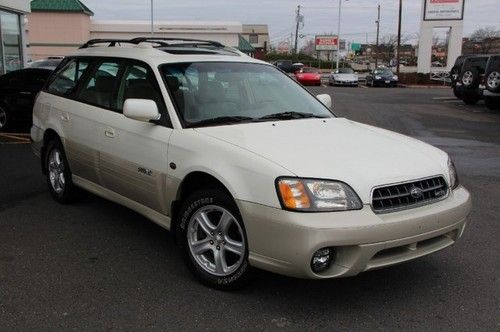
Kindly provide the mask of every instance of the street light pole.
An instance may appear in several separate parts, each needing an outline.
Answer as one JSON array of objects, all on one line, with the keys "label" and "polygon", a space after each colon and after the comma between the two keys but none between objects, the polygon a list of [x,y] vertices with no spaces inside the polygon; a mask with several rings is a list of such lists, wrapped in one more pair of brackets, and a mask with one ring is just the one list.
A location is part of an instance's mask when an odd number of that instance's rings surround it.
[{"label": "street light pole", "polygon": [[151,0],[151,35],[154,35],[154,12],[153,1],[155,0]]},{"label": "street light pole", "polygon": [[300,20],[300,12],[301,6],[299,5],[297,7],[296,16],[296,20],[295,39],[293,55],[298,53],[298,35]]},{"label": "street light pole", "polygon": [[380,4],[378,4],[378,14],[376,23],[377,25],[376,42],[376,46],[375,53],[376,51],[375,60],[375,68],[379,67],[378,66],[379,40],[379,36],[380,18]]},{"label": "street light pole", "polygon": [[341,41],[340,37],[341,21],[341,6],[342,0],[339,0],[338,20],[337,35],[337,52],[336,67],[337,71],[339,69],[340,51],[340,45]]},{"label": "street light pole", "polygon": [[397,75],[401,74],[400,73],[400,60],[401,40],[401,30],[402,10],[402,0],[399,0],[399,10],[398,29],[397,49],[397,57],[396,62],[397,60]]}]

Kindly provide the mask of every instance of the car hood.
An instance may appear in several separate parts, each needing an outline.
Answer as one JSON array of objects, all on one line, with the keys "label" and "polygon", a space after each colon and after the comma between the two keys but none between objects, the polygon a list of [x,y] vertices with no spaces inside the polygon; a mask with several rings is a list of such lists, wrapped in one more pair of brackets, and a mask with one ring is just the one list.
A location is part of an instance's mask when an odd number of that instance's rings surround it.
[{"label": "car hood", "polygon": [[376,74],[372,76],[377,77],[377,76],[381,77],[383,79],[391,79],[395,76],[394,75],[388,74]]},{"label": "car hood", "polygon": [[358,75],[356,74],[333,74],[334,78],[340,80],[349,80],[353,81],[358,80]]},{"label": "car hood", "polygon": [[358,194],[364,203],[369,203],[371,190],[376,186],[423,178],[447,173],[447,154],[427,144],[403,135],[341,118],[330,119],[309,119],[243,124],[200,128],[194,129],[199,133],[213,137],[261,156],[281,166],[296,176],[303,177],[339,180],[349,184]]}]

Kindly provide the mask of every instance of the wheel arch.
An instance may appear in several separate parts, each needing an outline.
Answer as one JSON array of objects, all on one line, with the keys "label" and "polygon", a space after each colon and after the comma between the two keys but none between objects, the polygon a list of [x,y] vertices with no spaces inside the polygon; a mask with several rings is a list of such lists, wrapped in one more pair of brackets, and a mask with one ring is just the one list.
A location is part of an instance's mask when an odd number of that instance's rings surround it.
[{"label": "wheel arch", "polygon": [[48,128],[50,129],[45,130],[43,137],[43,144],[42,144],[40,157],[42,170],[43,174],[46,174],[47,169],[46,168],[45,162],[46,156],[45,157],[47,147],[50,141],[56,140],[60,142],[62,145],[62,141],[60,136],[54,129]]},{"label": "wheel arch", "polygon": [[181,206],[184,201],[189,195],[197,190],[204,189],[217,189],[229,195],[234,201],[234,196],[228,188],[223,182],[213,175],[203,171],[193,171],[186,175],[179,185],[174,199],[171,204],[171,225],[170,229],[172,234],[175,235],[178,222],[178,214]]}]

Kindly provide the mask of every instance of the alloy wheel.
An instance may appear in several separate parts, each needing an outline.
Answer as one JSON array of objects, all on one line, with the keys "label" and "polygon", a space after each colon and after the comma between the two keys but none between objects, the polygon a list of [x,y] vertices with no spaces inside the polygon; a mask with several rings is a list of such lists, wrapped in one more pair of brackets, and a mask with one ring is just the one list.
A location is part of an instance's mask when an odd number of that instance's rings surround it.
[{"label": "alloy wheel", "polygon": [[500,73],[496,71],[490,73],[487,79],[487,84],[489,88],[493,89],[497,89],[500,85]]},{"label": "alloy wheel", "polygon": [[66,181],[64,173],[64,164],[62,155],[60,151],[55,148],[50,153],[48,160],[48,165],[49,179],[52,187],[54,191],[58,194],[64,191]]},{"label": "alloy wheel", "polygon": [[229,211],[222,207],[214,205],[208,205],[199,209],[191,218],[188,225],[187,234],[187,241],[189,249],[194,259],[199,266],[209,273],[216,276],[227,276],[235,272],[240,267],[243,262],[245,257],[246,247],[245,237],[241,226],[239,222]]},{"label": "alloy wheel", "polygon": [[462,83],[467,86],[468,86],[472,85],[473,79],[473,73],[470,71],[466,71],[463,75],[462,79]]}]

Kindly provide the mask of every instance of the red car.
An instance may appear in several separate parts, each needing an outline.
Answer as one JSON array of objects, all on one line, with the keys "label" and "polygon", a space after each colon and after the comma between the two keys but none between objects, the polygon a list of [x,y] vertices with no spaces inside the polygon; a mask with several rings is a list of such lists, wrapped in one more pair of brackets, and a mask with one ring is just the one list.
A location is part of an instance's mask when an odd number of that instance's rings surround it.
[{"label": "red car", "polygon": [[321,84],[321,76],[318,69],[310,67],[303,67],[303,68],[296,72],[295,75],[296,80],[300,83],[304,85],[313,85],[320,86]]}]

